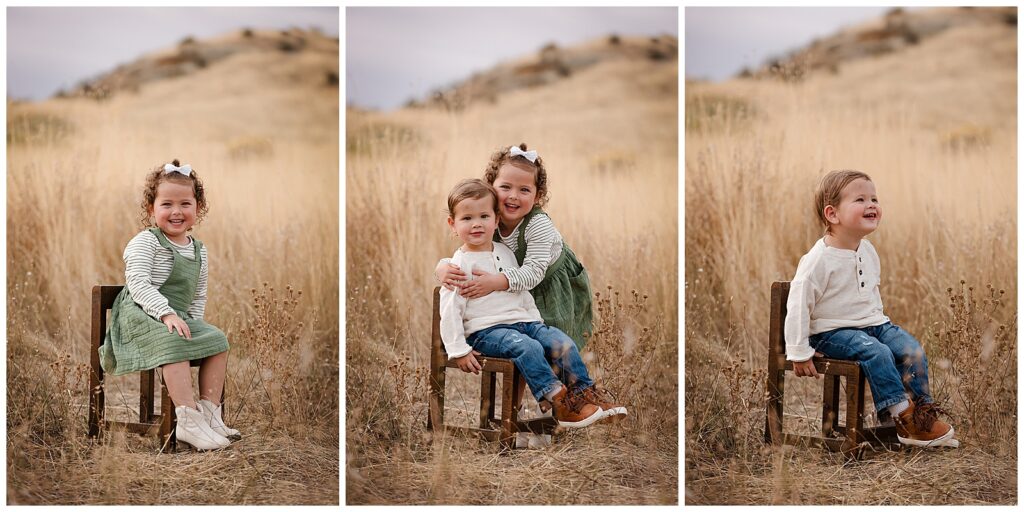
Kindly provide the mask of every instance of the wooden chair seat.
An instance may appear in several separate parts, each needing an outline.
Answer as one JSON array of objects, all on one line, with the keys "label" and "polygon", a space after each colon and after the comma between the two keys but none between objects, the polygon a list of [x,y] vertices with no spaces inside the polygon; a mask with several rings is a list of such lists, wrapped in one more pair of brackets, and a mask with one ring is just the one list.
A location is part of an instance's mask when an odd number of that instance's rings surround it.
[{"label": "wooden chair seat", "polygon": [[[863,443],[878,447],[893,447],[899,444],[896,435],[895,427],[880,427],[865,429],[863,423],[866,383],[865,375],[858,362],[823,358],[813,358],[816,371],[824,377],[822,405],[822,432],[820,436],[785,434],[783,427],[783,417],[785,373],[793,369],[792,361],[786,361],[784,331],[787,301],[790,287],[790,282],[774,282],[771,288],[767,385],[768,396],[765,441],[770,444],[808,444],[814,446],[821,446],[856,457],[861,456]],[[845,425],[839,426],[841,378],[845,383],[846,420]]]},{"label": "wooden chair seat", "polygon": [[[476,434],[489,441],[498,441],[502,452],[516,447],[516,433],[521,432],[531,432],[537,434],[552,434],[557,424],[553,418],[548,417],[525,421],[518,420],[518,404],[514,404],[514,398],[526,384],[512,360],[492,357],[478,357],[481,367],[481,394],[478,427],[445,425],[444,420],[445,386],[445,369],[458,367],[454,360],[448,360],[440,334],[440,288],[436,287],[433,293],[433,318],[432,322],[430,368],[428,374],[429,387],[427,429],[439,431]],[[502,409],[500,418],[495,417],[496,386],[498,373],[502,378]]]}]

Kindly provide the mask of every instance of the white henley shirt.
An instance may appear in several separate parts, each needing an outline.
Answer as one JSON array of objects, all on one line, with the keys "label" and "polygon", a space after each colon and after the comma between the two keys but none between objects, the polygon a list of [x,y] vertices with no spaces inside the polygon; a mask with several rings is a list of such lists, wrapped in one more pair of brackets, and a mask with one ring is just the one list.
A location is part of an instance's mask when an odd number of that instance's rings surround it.
[{"label": "white henley shirt", "polygon": [[[512,292],[508,291],[496,291],[482,297],[471,299],[464,298],[456,291],[450,291],[442,286],[440,293],[441,336],[449,359],[461,357],[469,353],[471,349],[465,338],[477,331],[496,325],[523,322],[542,322],[542,318],[529,291]],[[518,269],[514,254],[508,247],[495,241],[491,252],[468,252],[457,249],[450,262],[460,267],[470,278],[474,269],[494,274],[507,269]]]},{"label": "white henley shirt", "polygon": [[809,343],[809,336],[834,329],[850,327],[859,328],[880,325],[890,321],[884,314],[879,290],[880,280],[880,259],[872,244],[863,238],[856,251],[826,246],[824,239],[819,239],[810,250],[800,259],[795,276],[790,285],[784,331],[786,342],[787,361],[805,361],[811,358],[814,352]]}]

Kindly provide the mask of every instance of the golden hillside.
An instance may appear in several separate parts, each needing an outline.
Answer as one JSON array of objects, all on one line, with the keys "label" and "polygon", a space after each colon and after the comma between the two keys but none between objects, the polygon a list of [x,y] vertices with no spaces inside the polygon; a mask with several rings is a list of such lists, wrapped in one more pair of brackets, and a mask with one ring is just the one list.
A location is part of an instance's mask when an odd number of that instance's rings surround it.
[{"label": "golden hillside", "polygon": [[[543,69],[539,53],[499,65],[463,85],[491,83],[488,94],[465,93],[469,101],[442,101],[388,113],[347,111],[346,164],[347,486],[348,504],[566,504],[579,502],[677,504],[677,446],[678,254],[678,66],[676,58],[653,58],[642,49],[651,41],[638,41],[635,54],[603,59],[565,74]],[[554,446],[540,450],[522,450],[494,465],[494,447],[465,437],[433,435],[425,429],[426,410],[425,369],[428,362],[434,265],[458,246],[446,224],[445,200],[450,189],[460,178],[481,177],[494,149],[522,142],[540,153],[548,170],[549,202],[545,208],[568,243],[586,267],[597,298],[599,335],[588,343],[583,353],[592,374],[638,412],[627,423],[561,435]],[[446,421],[468,425],[476,415],[480,377],[448,371]],[[565,56],[614,46],[608,38],[561,50]],[[534,75],[515,75],[511,70],[536,71]],[[581,489],[580,494],[564,493],[564,489]],[[536,479],[538,469],[550,477]]]},{"label": "golden hillside", "polygon": [[[694,83],[692,91],[765,98],[766,91],[779,89],[769,84],[778,82],[801,83],[800,94],[813,94],[830,106],[855,110],[866,104],[883,102],[894,107],[909,107],[918,111],[922,123],[938,130],[956,130],[973,123],[982,131],[1015,130],[1015,121],[1008,114],[1016,111],[1016,71],[1017,51],[1016,8],[980,8],[936,8],[907,11],[895,9],[885,16],[867,21],[816,41],[785,58],[776,60],[748,75],[717,85]],[[765,101],[760,106],[771,111],[771,101]]]},{"label": "golden hillside", "polygon": [[[338,388],[338,331],[338,43],[318,34],[289,32],[287,38],[303,37],[306,44],[282,48],[283,33],[239,33],[204,41],[192,41],[127,64],[61,97],[37,103],[8,103],[7,140],[8,383],[8,502],[24,504],[124,504],[191,503],[338,504],[338,395],[322,391]],[[94,285],[124,283],[123,248],[139,230],[144,173],[174,158],[192,165],[204,183],[210,211],[194,233],[208,248],[210,275],[206,320],[224,330],[231,345],[226,388],[228,416],[247,436],[225,454],[157,455],[153,439],[110,433],[97,442],[85,438],[89,359],[90,291]],[[138,410],[138,378],[123,376],[106,379],[107,416],[127,418]],[[182,56],[199,54],[207,60],[200,66]]]},{"label": "golden hillside", "polygon": [[[895,12],[821,40],[765,73],[721,83],[688,83],[686,88],[685,365],[687,504],[947,505],[969,503],[1016,504],[1017,391],[1017,90],[1015,9],[941,9]],[[778,450],[765,448],[765,365],[771,284],[792,279],[801,256],[824,234],[812,207],[816,183],[826,171],[855,168],[869,174],[877,189],[883,221],[867,238],[878,250],[882,268],[880,290],[886,316],[921,342],[927,356],[930,394],[948,412],[962,446],[956,450],[867,452],[861,462],[849,464],[840,456],[807,446]],[[790,375],[785,386],[785,433],[819,435],[822,431],[822,382]],[[867,406],[865,427],[878,424],[872,404]],[[828,473],[830,478],[803,478]]]}]

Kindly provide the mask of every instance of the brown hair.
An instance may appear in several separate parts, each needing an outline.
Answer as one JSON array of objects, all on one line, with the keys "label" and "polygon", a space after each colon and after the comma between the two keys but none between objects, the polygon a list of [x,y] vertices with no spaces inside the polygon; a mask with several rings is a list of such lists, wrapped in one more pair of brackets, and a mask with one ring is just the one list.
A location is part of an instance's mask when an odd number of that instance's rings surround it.
[{"label": "brown hair", "polygon": [[494,213],[499,216],[498,200],[497,195],[492,186],[482,180],[478,179],[466,179],[459,182],[451,191],[447,199],[449,217],[454,219],[456,206],[461,202],[467,199],[478,199],[490,195],[492,202]]},{"label": "brown hair", "polygon": [[[164,173],[164,163],[157,166],[147,174],[145,184],[143,188],[143,199],[141,203],[141,223],[144,228],[151,227],[150,219],[151,215],[150,211],[154,204],[158,187],[161,183],[170,182],[191,186],[197,203],[196,220],[195,225],[199,224],[208,210],[204,187],[194,168],[188,176],[175,172]],[[175,159],[170,163],[175,166],[180,166],[179,159]]]},{"label": "brown hair", "polygon": [[856,170],[836,170],[828,173],[820,179],[816,188],[814,202],[815,213],[818,219],[826,229],[826,233],[831,231],[831,225],[826,218],[824,214],[824,208],[829,205],[837,208],[841,199],[841,192],[848,184],[858,179],[872,180],[867,174]]},{"label": "brown hair", "polygon": [[[539,155],[534,162],[530,162],[524,155],[510,156],[511,147],[505,147],[493,153],[484,174],[484,179],[492,186],[498,175],[498,171],[506,162],[534,173],[536,188],[536,204],[543,207],[547,202],[547,192],[548,192],[546,171],[542,159]],[[527,150],[527,143],[522,143],[517,146],[523,151]]]}]

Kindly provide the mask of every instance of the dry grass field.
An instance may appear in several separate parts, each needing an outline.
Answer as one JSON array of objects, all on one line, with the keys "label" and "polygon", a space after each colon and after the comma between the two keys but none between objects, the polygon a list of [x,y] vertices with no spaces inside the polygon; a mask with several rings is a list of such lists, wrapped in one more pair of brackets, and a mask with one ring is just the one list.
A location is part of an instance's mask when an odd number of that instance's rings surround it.
[{"label": "dry grass field", "polygon": [[[328,50],[242,52],[186,76],[151,82],[135,92],[119,93],[101,101],[81,98],[7,104],[7,504],[335,504],[339,503],[338,387],[339,335],[338,260],[338,88],[323,84],[325,71],[338,72],[337,44],[324,37]],[[221,452],[158,454],[156,440],[112,431],[97,441],[86,438],[91,286],[124,282],[123,247],[139,229],[141,191],[145,171],[174,157],[193,165],[207,188],[210,212],[194,233],[210,250],[210,288],[206,320],[226,331],[231,345],[226,393],[229,423],[242,431],[244,439]],[[137,377],[108,377],[106,385],[106,416],[131,417],[137,410]]]},{"label": "dry grass field", "polygon": [[[503,94],[494,102],[474,103],[463,110],[405,109],[389,113],[370,113],[350,109],[347,114],[346,225],[346,503],[354,504],[672,504],[678,501],[677,226],[677,64],[641,59],[604,62],[552,84]],[[599,331],[583,352],[591,371],[630,406],[630,418],[624,422],[557,434],[553,446],[498,455],[498,446],[467,437],[435,435],[426,429],[428,362],[434,265],[457,248],[445,222],[447,192],[461,178],[481,176],[491,153],[500,146],[521,142],[539,151],[549,170],[550,201],[547,210],[590,274],[595,291],[600,292]],[[480,377],[449,370],[445,421],[470,425],[475,419]]]},{"label": "dry grass field", "polygon": [[[1017,271],[1016,26],[955,28],[906,50],[842,65],[837,74],[815,74],[801,81],[735,80],[718,84],[688,83],[686,97],[685,422],[685,503],[690,504],[1016,504],[1017,498]],[[882,294],[887,316],[921,340],[929,359],[933,395],[948,408],[962,446],[958,450],[881,452],[853,462],[806,446],[772,450],[763,445],[769,292],[771,282],[791,280],[800,256],[821,236],[811,207],[814,182],[828,169],[857,168],[873,176],[885,215],[880,229],[869,237],[879,251],[883,269]],[[786,431],[810,433],[820,428],[821,382],[789,376],[786,383]]]}]

